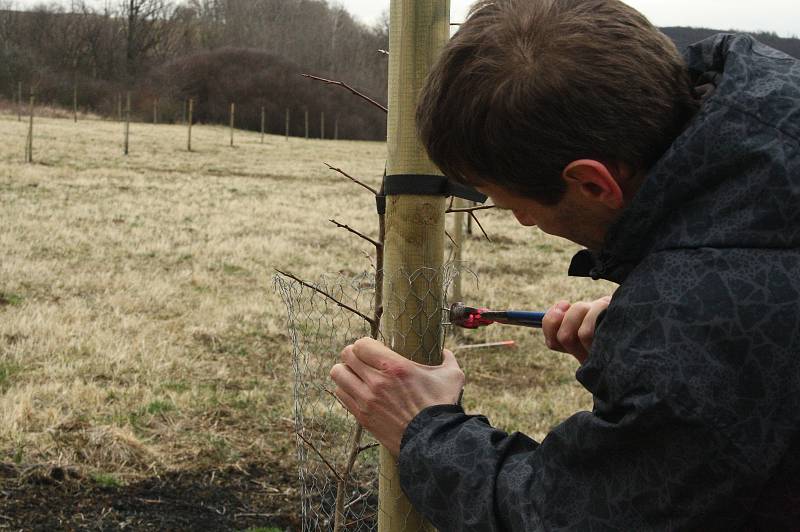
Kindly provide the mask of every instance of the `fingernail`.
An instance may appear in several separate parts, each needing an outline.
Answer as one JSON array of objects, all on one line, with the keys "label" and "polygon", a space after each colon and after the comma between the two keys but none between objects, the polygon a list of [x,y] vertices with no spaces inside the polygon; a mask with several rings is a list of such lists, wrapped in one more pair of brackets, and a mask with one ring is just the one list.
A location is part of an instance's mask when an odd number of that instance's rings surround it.
[{"label": "fingernail", "polygon": [[565,302],[560,302],[556,304],[555,308],[556,310],[561,312],[565,312],[569,309],[570,305],[569,303]]}]

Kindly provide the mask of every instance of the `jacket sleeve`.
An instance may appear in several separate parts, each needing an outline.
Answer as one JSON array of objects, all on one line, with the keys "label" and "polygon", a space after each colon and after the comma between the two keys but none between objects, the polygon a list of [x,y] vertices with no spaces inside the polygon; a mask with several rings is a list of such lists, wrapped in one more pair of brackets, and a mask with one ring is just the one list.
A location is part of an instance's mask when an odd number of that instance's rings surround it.
[{"label": "jacket sleeve", "polygon": [[688,526],[722,530],[732,525],[720,507],[713,511],[715,501],[731,500],[732,483],[727,474],[727,442],[720,434],[694,422],[686,412],[675,412],[650,396],[631,396],[629,401],[618,413],[618,419],[605,419],[588,412],[578,413],[559,425],[539,444],[519,433],[509,435],[491,427],[485,417],[467,415],[457,406],[435,406],[422,411],[411,423],[404,434],[399,461],[401,485],[414,506],[441,531],[552,530],[674,529]]}]

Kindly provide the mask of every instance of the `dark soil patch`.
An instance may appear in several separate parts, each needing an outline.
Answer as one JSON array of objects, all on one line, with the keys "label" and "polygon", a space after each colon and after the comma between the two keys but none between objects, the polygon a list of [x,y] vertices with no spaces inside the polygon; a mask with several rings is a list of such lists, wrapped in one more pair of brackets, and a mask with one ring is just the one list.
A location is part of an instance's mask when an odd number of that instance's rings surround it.
[{"label": "dark soil patch", "polygon": [[191,471],[175,472],[118,486],[108,486],[108,480],[99,482],[82,476],[75,471],[62,468],[34,467],[23,468],[7,464],[0,464],[0,529],[17,530],[109,530],[210,531],[245,530],[258,527],[297,531],[300,523],[298,481],[294,470],[272,463],[215,471]]}]

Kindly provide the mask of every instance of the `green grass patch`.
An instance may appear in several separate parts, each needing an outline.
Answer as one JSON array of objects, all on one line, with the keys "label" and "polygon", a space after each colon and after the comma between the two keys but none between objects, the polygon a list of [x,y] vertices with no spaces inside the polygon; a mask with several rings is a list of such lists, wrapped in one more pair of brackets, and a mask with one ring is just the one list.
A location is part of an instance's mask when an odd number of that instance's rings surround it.
[{"label": "green grass patch", "polygon": [[0,307],[9,306],[16,306],[21,304],[23,300],[23,297],[19,295],[5,292],[0,292]]},{"label": "green grass patch", "polygon": [[159,400],[155,400],[148,404],[145,411],[149,414],[154,415],[171,411],[175,409],[173,402]]},{"label": "green grass patch", "polygon": [[190,388],[189,384],[183,381],[167,381],[161,384],[161,390],[171,391],[177,393],[183,393],[188,392]]},{"label": "green grass patch", "polygon": [[93,473],[90,477],[94,483],[101,487],[110,488],[115,488],[120,487],[123,485],[122,481],[115,476],[111,474],[103,473]]},{"label": "green grass patch", "polygon": [[13,363],[8,363],[0,362],[0,391],[5,391],[11,384],[13,380],[13,376],[21,372],[23,367]]},{"label": "green grass patch", "polygon": [[237,265],[228,263],[223,263],[222,268],[223,273],[227,275],[245,275],[251,273],[247,269]]}]

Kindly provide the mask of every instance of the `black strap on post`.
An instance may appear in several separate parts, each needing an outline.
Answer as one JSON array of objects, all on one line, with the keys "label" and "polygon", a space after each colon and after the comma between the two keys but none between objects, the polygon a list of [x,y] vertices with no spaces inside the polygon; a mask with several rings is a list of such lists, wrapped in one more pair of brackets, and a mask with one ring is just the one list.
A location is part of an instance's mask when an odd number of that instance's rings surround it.
[{"label": "black strap on post", "polygon": [[379,214],[384,214],[386,203],[385,197],[393,195],[432,195],[453,196],[481,203],[485,202],[487,197],[471,187],[450,181],[446,176],[417,174],[384,175],[381,191],[376,197],[377,206]]}]

